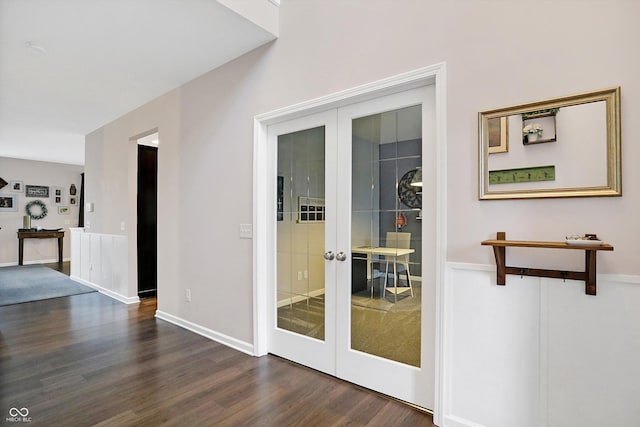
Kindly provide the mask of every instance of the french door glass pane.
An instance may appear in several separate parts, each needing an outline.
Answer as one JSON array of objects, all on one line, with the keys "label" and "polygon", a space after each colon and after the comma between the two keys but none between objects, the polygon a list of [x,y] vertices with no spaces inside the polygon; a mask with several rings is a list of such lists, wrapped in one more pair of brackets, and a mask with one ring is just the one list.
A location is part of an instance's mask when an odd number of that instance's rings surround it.
[{"label": "french door glass pane", "polygon": [[359,118],[352,121],[352,235],[351,344],[352,349],[414,366],[420,366],[421,307],[421,240],[422,232],[421,213],[422,193],[421,182],[422,148],[421,105],[410,107]]},{"label": "french door glass pane", "polygon": [[324,300],[325,276],[323,255],[325,246],[325,126],[315,128],[278,136],[277,165],[278,194],[277,209],[277,327],[283,329],[321,340],[325,339],[325,307]]}]

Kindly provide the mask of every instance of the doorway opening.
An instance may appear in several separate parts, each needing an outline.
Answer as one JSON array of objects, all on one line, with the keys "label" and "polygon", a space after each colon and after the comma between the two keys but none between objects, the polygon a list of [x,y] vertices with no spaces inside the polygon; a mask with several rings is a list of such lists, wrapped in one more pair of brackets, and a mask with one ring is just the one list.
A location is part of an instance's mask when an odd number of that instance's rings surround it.
[{"label": "doorway opening", "polygon": [[156,297],[157,293],[157,187],[158,147],[159,140],[158,133],[154,133],[137,139],[138,166],[137,179],[137,259],[138,294],[139,298],[147,298]]}]

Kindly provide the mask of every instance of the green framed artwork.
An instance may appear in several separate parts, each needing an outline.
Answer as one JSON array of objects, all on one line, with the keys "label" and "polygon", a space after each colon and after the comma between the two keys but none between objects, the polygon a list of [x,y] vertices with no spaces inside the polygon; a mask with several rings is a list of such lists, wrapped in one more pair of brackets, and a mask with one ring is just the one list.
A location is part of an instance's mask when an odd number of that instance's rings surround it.
[{"label": "green framed artwork", "polygon": [[550,181],[555,181],[555,166],[551,165],[523,168],[489,171],[489,181],[490,185],[531,182]]}]

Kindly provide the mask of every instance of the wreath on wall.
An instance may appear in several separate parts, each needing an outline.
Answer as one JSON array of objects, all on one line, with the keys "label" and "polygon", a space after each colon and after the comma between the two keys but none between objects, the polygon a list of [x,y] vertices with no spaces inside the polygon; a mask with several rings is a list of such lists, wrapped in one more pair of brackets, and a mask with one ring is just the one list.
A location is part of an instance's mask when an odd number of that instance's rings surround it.
[{"label": "wreath on wall", "polygon": [[[36,220],[42,219],[46,217],[48,212],[46,205],[40,200],[35,200],[28,203],[25,208],[26,213],[33,219]],[[32,209],[35,207],[39,208],[39,213],[37,209]]]}]

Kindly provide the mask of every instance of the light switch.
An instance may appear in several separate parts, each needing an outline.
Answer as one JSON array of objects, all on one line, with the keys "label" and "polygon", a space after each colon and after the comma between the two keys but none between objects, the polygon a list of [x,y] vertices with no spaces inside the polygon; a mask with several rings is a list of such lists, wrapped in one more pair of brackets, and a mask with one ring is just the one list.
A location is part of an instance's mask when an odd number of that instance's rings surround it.
[{"label": "light switch", "polygon": [[240,224],[239,232],[241,240],[242,239],[252,239],[253,235],[252,230],[252,224]]}]

